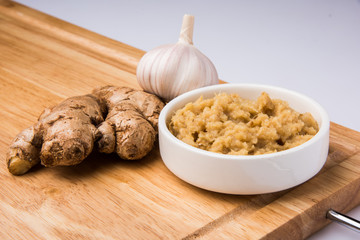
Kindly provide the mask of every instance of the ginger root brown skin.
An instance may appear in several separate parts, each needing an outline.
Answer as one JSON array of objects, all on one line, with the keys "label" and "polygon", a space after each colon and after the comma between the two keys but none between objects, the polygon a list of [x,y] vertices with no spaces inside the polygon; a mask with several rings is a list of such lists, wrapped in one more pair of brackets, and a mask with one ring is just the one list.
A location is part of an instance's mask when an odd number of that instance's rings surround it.
[{"label": "ginger root brown skin", "polygon": [[39,162],[47,167],[76,165],[83,161],[92,151],[95,144],[101,152],[108,153],[116,152],[121,158],[130,160],[142,158],[153,148],[157,133],[157,123],[159,114],[164,105],[160,99],[153,95],[141,91],[123,87],[108,86],[94,90],[93,94],[68,98],[53,108],[44,110],[35,124],[19,133],[11,144],[7,156],[7,164],[9,172],[15,175],[23,175]]},{"label": "ginger root brown skin", "polygon": [[41,140],[39,136],[33,126],[31,126],[20,133],[16,136],[11,145],[7,155],[7,163],[9,172],[15,175],[20,175],[25,173],[31,168],[36,165],[40,162],[40,158]]},{"label": "ginger root brown skin", "polygon": [[90,95],[84,95],[86,96],[74,97],[67,99],[52,109],[48,114],[42,115],[40,121],[43,127],[47,130],[43,132],[43,142],[40,157],[42,165],[49,167],[56,166],[68,166],[78,164],[92,152],[95,140],[100,136],[96,126],[103,121],[103,109],[101,109],[99,102],[94,96]]},{"label": "ginger root brown skin", "polygon": [[165,105],[159,98],[152,94],[126,87],[106,86],[95,90],[92,92],[100,101],[101,105],[107,109],[107,116],[104,122],[100,125],[98,129],[101,133],[101,137],[98,142],[98,151],[107,153],[116,152],[122,159],[132,160],[141,159],[151,151],[155,142],[158,129],[158,119],[160,112]]},{"label": "ginger root brown skin", "polygon": [[75,165],[79,163],[91,153],[95,140],[99,135],[96,125],[100,124],[103,120],[103,113],[98,100],[93,95],[83,95],[85,96],[70,97],[51,109],[45,109],[39,118],[37,123],[21,132],[13,141],[7,156],[7,160],[8,170],[15,175],[20,175],[25,173],[41,160],[41,164],[47,167]]}]

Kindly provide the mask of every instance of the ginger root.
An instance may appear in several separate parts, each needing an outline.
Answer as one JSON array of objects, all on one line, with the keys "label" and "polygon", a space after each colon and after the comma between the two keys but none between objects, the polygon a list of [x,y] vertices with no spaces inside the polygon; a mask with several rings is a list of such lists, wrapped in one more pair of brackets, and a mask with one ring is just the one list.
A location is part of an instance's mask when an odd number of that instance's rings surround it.
[{"label": "ginger root", "polygon": [[125,87],[107,86],[94,90],[93,94],[68,98],[53,108],[44,110],[35,124],[19,133],[12,142],[7,157],[7,164],[9,172],[15,175],[20,175],[25,173],[40,162],[47,167],[76,165],[83,161],[92,151],[95,145],[100,152],[109,153],[116,152],[121,158],[130,160],[139,159],[148,154],[153,147],[157,133],[157,123],[159,114],[164,105],[160,99],[151,94]]},{"label": "ginger root", "polygon": [[158,120],[159,114],[164,105],[156,96],[151,94],[125,87],[121,88],[107,86],[93,91],[93,94],[99,99],[102,106],[106,106],[107,112],[107,116],[105,120],[98,128],[101,133],[101,137],[98,142],[98,147],[100,152],[110,153],[115,151],[121,158],[128,159],[139,159],[145,156],[153,147],[157,131]]}]

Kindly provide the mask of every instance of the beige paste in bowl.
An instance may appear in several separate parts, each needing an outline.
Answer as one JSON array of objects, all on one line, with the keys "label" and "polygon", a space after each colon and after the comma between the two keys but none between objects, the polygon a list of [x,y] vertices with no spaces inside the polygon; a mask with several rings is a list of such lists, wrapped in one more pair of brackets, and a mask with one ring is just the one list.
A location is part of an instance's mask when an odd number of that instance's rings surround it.
[{"label": "beige paste in bowl", "polygon": [[267,93],[263,92],[256,100],[243,99],[237,94],[220,93],[209,99],[204,99],[201,97],[194,102],[190,102],[180,109],[176,111],[168,125],[168,127],[172,134],[184,142],[198,148],[209,151],[219,153],[235,155],[255,155],[271,153],[281,151],[295,147],[309,140],[318,132],[319,128],[318,124],[310,113],[299,113],[289,107],[288,102],[277,99],[271,99]]}]

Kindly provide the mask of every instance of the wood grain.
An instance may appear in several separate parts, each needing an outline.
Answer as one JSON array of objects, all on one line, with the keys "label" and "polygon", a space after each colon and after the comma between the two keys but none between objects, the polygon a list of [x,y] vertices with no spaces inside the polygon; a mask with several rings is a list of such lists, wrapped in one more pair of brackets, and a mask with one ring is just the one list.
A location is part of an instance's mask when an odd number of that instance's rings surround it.
[{"label": "wood grain", "polygon": [[144,160],[133,162],[120,160],[117,156],[94,153],[80,165],[73,167],[45,168],[39,166],[24,176],[16,177],[8,173],[4,159],[10,140],[21,130],[33,123],[44,108],[57,103],[66,97],[88,93],[95,87],[108,84],[121,85],[139,88],[135,75],[136,64],[145,52],[128,45],[112,40],[44,14],[11,1],[0,0],[0,154],[0,180],[2,184],[0,191],[0,239],[290,239],[303,239],[330,223],[325,218],[325,213],[330,207],[344,213],[360,203],[360,133],[336,124],[331,123],[329,156],[325,166],[318,175],[300,186],[284,191],[265,195],[241,196],[214,193],[196,188],[175,177],[163,164],[157,147]]}]

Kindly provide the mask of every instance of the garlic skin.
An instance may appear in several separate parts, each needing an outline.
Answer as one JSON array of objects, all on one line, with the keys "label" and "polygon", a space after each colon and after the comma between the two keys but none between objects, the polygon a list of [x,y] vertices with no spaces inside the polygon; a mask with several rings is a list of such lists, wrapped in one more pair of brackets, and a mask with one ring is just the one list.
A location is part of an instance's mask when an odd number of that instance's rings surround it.
[{"label": "garlic skin", "polygon": [[184,18],[179,40],[176,44],[169,44],[158,47],[150,51],[143,56],[138,64],[136,74],[139,85],[146,91],[157,95],[167,101],[169,101],[179,95],[188,91],[202,87],[217,84],[219,81],[216,69],[212,62],[196,48],[192,44],[193,20],[193,16],[185,15]]}]

